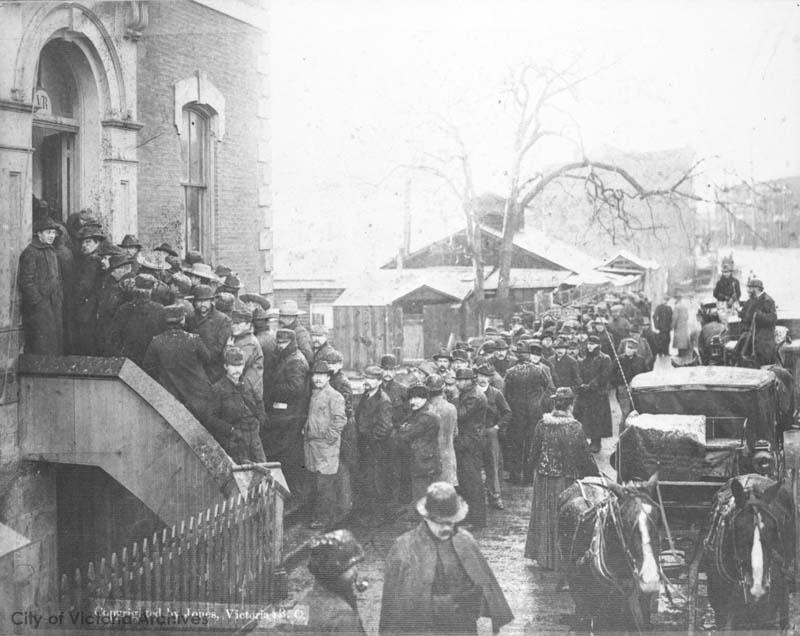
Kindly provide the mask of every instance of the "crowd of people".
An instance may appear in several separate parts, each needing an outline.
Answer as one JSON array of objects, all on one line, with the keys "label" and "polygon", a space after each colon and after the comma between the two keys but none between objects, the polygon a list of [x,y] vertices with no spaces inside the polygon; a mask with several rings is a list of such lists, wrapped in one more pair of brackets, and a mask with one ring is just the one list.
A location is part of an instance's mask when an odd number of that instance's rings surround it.
[{"label": "crowd of people", "polygon": [[[201,254],[189,251],[183,260],[167,242],[155,247],[145,259],[140,241],[129,234],[116,246],[89,212],[80,212],[61,225],[45,215],[35,219],[33,240],[20,256],[19,279],[26,353],[49,355],[127,356],[187,407],[236,463],[279,461],[296,502],[308,505],[311,529],[329,531],[348,524],[379,525],[401,517],[421,515],[425,523],[399,540],[389,557],[384,598],[387,624],[404,624],[413,609],[402,604],[422,576],[449,600],[425,614],[438,626],[470,627],[477,617],[467,601],[476,595],[493,604],[498,626],[511,619],[509,610],[475,544],[454,529],[485,528],[488,508],[503,509],[503,483],[533,485],[531,515],[525,555],[544,568],[560,569],[556,519],[558,494],[574,479],[599,473],[593,456],[612,433],[611,395],[619,402],[622,428],[632,408],[629,386],[635,376],[651,370],[658,356],[693,349],[686,304],[669,298],[654,308],[641,292],[603,295],[553,314],[515,313],[503,328],[487,327],[481,336],[443,349],[415,366],[401,366],[394,354],[386,353],[355,377],[343,371],[343,355],[334,348],[323,325],[303,326],[296,301],[284,301],[275,310],[262,295],[245,293],[237,276],[227,266],[207,264]],[[770,355],[775,308],[758,279],[751,279],[742,321],[752,326],[751,355],[761,361]],[[727,272],[716,291],[730,307],[739,287]],[[700,343],[720,335],[712,313],[696,336]],[[408,570],[409,551],[429,555],[421,572]],[[456,602],[447,587],[457,587],[465,600]],[[466,559],[474,564],[471,572],[455,567]],[[364,387],[360,396],[353,395],[352,381]],[[400,592],[386,596],[394,584]]]}]

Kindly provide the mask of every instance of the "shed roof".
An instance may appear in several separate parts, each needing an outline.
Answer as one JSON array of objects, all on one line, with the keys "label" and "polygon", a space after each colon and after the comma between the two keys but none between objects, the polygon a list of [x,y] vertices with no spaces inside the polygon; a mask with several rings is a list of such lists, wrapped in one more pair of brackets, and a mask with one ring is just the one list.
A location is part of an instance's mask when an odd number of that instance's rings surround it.
[{"label": "shed roof", "polygon": [[[551,289],[559,286],[573,274],[571,271],[563,270],[512,268],[510,272],[510,276],[509,287],[515,289]],[[499,276],[499,270],[495,269],[485,280],[484,285],[484,289],[489,290],[496,290],[498,286]]]},{"label": "shed roof", "polygon": [[433,267],[429,268],[395,270],[383,269],[365,273],[352,282],[335,302],[333,306],[377,306],[388,305],[421,288],[426,287],[447,299],[457,302],[464,300],[474,287],[474,274],[471,267]]},{"label": "shed roof", "polygon": [[640,257],[625,249],[620,249],[597,268],[604,271],[610,270],[621,271],[642,272],[648,270],[660,269],[660,265],[655,261]]},{"label": "shed roof", "polygon": [[[514,245],[530,253],[545,259],[568,271],[579,273],[593,269],[597,264],[596,260],[580,249],[532,227],[526,227],[514,236]],[[501,237],[500,233],[484,226],[485,231],[496,236]]]}]

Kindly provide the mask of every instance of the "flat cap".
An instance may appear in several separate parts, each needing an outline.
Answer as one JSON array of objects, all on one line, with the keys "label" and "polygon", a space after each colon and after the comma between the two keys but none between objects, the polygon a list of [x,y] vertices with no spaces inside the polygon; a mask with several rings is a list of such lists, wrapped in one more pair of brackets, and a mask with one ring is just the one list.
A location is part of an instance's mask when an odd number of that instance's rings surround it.
[{"label": "flat cap", "polygon": [[457,349],[452,352],[452,359],[456,360],[469,361],[468,351],[461,349]]},{"label": "flat cap", "polygon": [[325,361],[329,364],[339,364],[343,363],[343,357],[342,353],[332,348],[325,356]]},{"label": "flat cap", "polygon": [[458,369],[456,372],[456,380],[474,380],[475,376],[472,369]]},{"label": "flat cap", "polygon": [[395,369],[398,365],[397,360],[395,356],[391,354],[386,354],[381,357],[380,361],[380,365],[382,369],[389,370]]},{"label": "flat cap", "polygon": [[383,370],[379,366],[375,365],[370,365],[365,368],[363,373],[366,378],[377,379],[382,379],[383,375]]},{"label": "flat cap", "polygon": [[296,338],[296,335],[294,331],[290,329],[278,329],[276,332],[276,342],[294,342]]},{"label": "flat cap", "polygon": [[314,364],[311,370],[312,374],[329,374],[332,372],[327,361],[321,360],[317,360]]},{"label": "flat cap", "polygon": [[408,399],[416,397],[428,398],[428,390],[425,386],[421,385],[413,385],[408,390],[407,397]]}]

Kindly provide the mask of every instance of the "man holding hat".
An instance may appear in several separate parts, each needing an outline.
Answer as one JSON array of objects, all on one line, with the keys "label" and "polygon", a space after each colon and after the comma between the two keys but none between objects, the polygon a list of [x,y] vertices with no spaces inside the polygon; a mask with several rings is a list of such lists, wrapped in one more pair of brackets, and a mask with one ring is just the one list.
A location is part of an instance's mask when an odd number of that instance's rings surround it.
[{"label": "man holding hat", "polygon": [[201,284],[194,287],[193,292],[192,304],[194,308],[194,315],[188,330],[200,336],[211,354],[211,361],[206,366],[206,371],[212,383],[217,381],[224,375],[223,362],[223,353],[232,335],[232,320],[214,307],[215,296],[214,292],[210,286]]},{"label": "man holding hat", "polygon": [[204,421],[211,385],[203,367],[210,358],[210,353],[200,337],[186,332],[183,328],[185,314],[182,305],[171,305],[164,308],[163,317],[166,327],[164,332],[154,337],[147,348],[141,367],[182,403],[199,421]]},{"label": "man holding hat", "polygon": [[379,634],[418,634],[477,633],[477,619],[487,615],[491,620],[494,634],[513,619],[513,614],[496,579],[473,537],[457,526],[468,514],[468,506],[450,483],[434,482],[415,506],[423,519],[417,527],[399,537],[391,548],[386,560],[379,630]]},{"label": "man holding hat", "polygon": [[574,400],[574,391],[569,387],[559,387],[551,397],[554,404],[553,412],[544,414],[535,427],[531,445],[531,459],[534,476],[530,519],[524,557],[536,560],[541,569],[561,571],[558,528],[559,494],[576,479],[599,474],[596,464],[591,456],[582,425],[571,415],[571,407]]},{"label": "man holding hat", "polygon": [[280,327],[293,330],[296,335],[296,345],[298,349],[304,356],[309,364],[313,364],[314,358],[314,354],[311,339],[309,332],[303,325],[299,323],[298,316],[302,313],[299,309],[296,301],[292,300],[286,300],[281,302],[278,308]]},{"label": "man holding hat", "polygon": [[624,338],[620,345],[621,353],[618,357],[618,363],[614,368],[613,379],[616,395],[621,411],[621,418],[619,430],[620,434],[624,431],[627,418],[634,409],[629,391],[630,384],[635,376],[648,371],[648,364],[638,353],[639,343],[633,338]]},{"label": "man holding hat", "polygon": [[138,274],[134,280],[134,288],[130,291],[131,299],[123,303],[113,317],[110,334],[111,355],[126,357],[141,366],[146,351],[152,339],[162,331],[162,306],[151,300],[151,292],[157,282],[155,278],[146,274]]},{"label": "man holding hat", "polygon": [[427,405],[428,391],[424,386],[416,385],[409,388],[407,395],[409,407],[407,419],[393,432],[396,440],[403,445],[409,458],[412,502],[423,496],[432,482],[438,480],[441,470],[438,440],[440,423],[437,415]]},{"label": "man holding hat", "polygon": [[475,369],[477,375],[476,382],[477,389],[484,394],[487,400],[487,410],[484,428],[486,439],[484,447],[484,467],[486,475],[486,487],[492,507],[500,510],[504,509],[501,493],[501,484],[503,469],[502,454],[500,444],[500,436],[505,437],[511,420],[511,410],[504,396],[503,392],[490,384],[492,378],[496,373],[493,367],[485,363]]},{"label": "man holding hat", "polygon": [[284,558],[281,566],[289,572],[308,557],[307,568],[315,576],[314,585],[292,600],[294,608],[307,608],[308,620],[303,624],[293,623],[276,625],[276,633],[307,634],[311,635],[336,634],[355,636],[366,636],[358,610],[356,594],[367,590],[367,583],[359,578],[356,565],[364,559],[364,551],[349,530],[341,529],[318,536],[314,536]]},{"label": "man holding hat", "polygon": [[347,421],[344,397],[330,385],[331,372],[328,363],[319,360],[311,370],[311,376],[313,388],[308,408],[308,415],[303,432],[304,444],[305,467],[315,478],[316,491],[311,525],[312,529],[329,528],[336,520],[336,478],[339,466],[341,435]]},{"label": "man holding hat", "polygon": [[523,482],[526,460],[526,449],[529,444],[533,428],[542,415],[542,401],[551,382],[549,377],[541,366],[532,362],[530,356],[530,345],[522,341],[517,347],[518,362],[507,372],[505,380],[505,396],[512,413],[511,423],[505,438],[505,449],[504,462],[509,474],[508,480],[512,483],[519,484]]},{"label": "man holding hat", "polygon": [[281,462],[283,470],[294,496],[302,497],[305,483],[303,468],[303,445],[302,430],[306,419],[309,395],[308,373],[309,369],[306,359],[298,350],[295,341],[295,331],[288,329],[278,329],[276,333],[276,344],[279,350],[272,385],[267,387],[268,391],[265,402],[268,416],[267,427],[262,433],[262,440],[269,458]]},{"label": "man holding hat", "polygon": [[747,284],[748,297],[739,313],[743,332],[737,345],[741,356],[752,360],[756,367],[775,363],[776,347],[774,331],[777,320],[776,306],[774,300],[764,292],[763,282],[757,278],[751,278]]},{"label": "man holding hat", "polygon": [[364,370],[364,391],[356,408],[355,416],[360,445],[360,459],[365,482],[366,509],[372,521],[377,524],[387,520],[391,502],[391,489],[390,474],[387,468],[391,460],[391,450],[390,437],[394,429],[392,419],[392,401],[382,388],[383,371],[379,366],[371,365]]},{"label": "man holding hat", "polygon": [[586,435],[591,441],[591,449],[595,454],[601,450],[601,437],[612,437],[612,424],[608,390],[613,371],[611,358],[600,350],[600,338],[596,335],[591,335],[587,342],[587,355],[584,361],[579,366],[580,375],[583,383],[580,385],[574,410],[575,416],[583,425]]},{"label": "man holding hat", "polygon": [[212,386],[206,423],[207,428],[214,433],[220,443],[236,463],[241,464],[247,462],[265,462],[266,458],[260,436],[260,430],[265,423],[265,415],[263,401],[242,378],[246,367],[246,356],[242,350],[234,346],[228,346],[224,352],[224,361],[225,375]]},{"label": "man holding hat", "polygon": [[454,441],[456,454],[459,488],[470,507],[469,522],[479,529],[486,526],[486,506],[482,475],[485,440],[484,427],[488,405],[486,397],[475,385],[475,375],[472,369],[459,369],[456,373],[456,382],[459,392],[457,407],[458,434]]},{"label": "man holding hat", "polygon": [[53,246],[57,235],[60,231],[57,224],[48,216],[37,220],[34,226],[34,236],[29,244],[20,254],[18,280],[22,298],[22,318],[26,353],[45,355],[63,355],[63,296],[62,281],[56,252]]}]

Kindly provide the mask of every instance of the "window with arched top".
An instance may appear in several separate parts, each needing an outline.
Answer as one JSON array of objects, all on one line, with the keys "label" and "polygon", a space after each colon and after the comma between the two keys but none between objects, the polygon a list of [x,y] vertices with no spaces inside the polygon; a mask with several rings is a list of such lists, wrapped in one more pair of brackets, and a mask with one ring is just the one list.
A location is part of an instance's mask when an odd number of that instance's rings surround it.
[{"label": "window with arched top", "polygon": [[186,250],[196,250],[205,253],[210,231],[209,195],[211,176],[209,172],[211,152],[209,117],[199,109],[189,106],[183,108],[182,117],[181,135],[183,166],[183,180],[185,208],[185,226],[184,245]]}]

